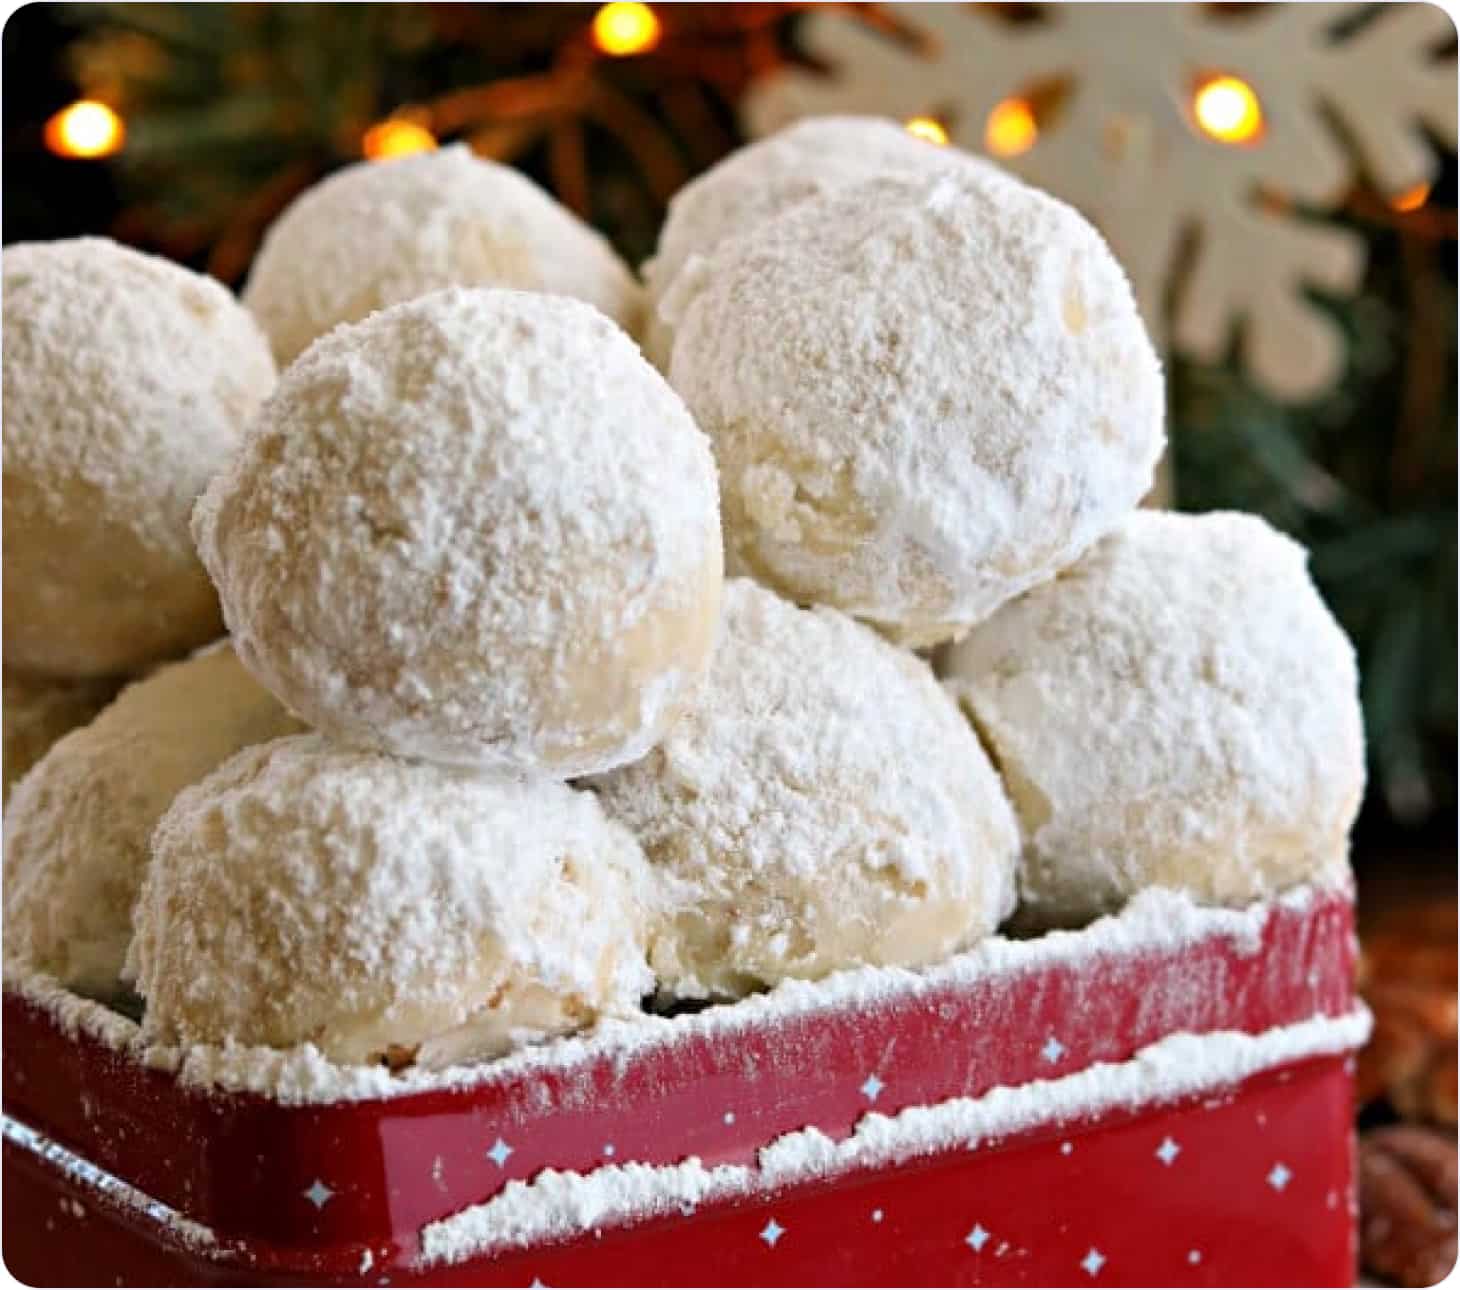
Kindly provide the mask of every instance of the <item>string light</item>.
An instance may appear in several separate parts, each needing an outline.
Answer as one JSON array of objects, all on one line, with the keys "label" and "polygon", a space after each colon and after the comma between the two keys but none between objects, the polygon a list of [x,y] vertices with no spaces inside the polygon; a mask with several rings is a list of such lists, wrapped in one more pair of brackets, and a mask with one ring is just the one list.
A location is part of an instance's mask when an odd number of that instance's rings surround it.
[{"label": "string light", "polygon": [[922,115],[910,117],[904,124],[904,129],[913,136],[939,146],[946,145],[949,141],[949,135],[943,124],[933,117]]},{"label": "string light", "polygon": [[370,127],[362,137],[362,152],[370,160],[384,160],[437,149],[437,140],[430,130],[418,122],[397,117],[382,121]]},{"label": "string light", "polygon": [[661,23],[648,4],[617,0],[601,7],[595,16],[592,25],[592,35],[595,46],[609,56],[622,57],[645,53],[657,45],[661,35]]},{"label": "string light", "polygon": [[75,158],[94,159],[111,155],[120,150],[125,138],[125,125],[122,119],[112,108],[96,100],[79,100],[53,115],[46,123],[43,136],[46,147],[56,155]]},{"label": "string light", "polygon": [[986,150],[997,157],[1012,157],[1029,151],[1037,140],[1039,132],[1038,124],[1032,105],[1025,99],[1016,97],[1003,100],[994,107],[987,118],[984,138]]},{"label": "string light", "polygon": [[1388,199],[1388,203],[1393,210],[1399,213],[1410,213],[1423,207],[1430,195],[1432,186],[1427,182],[1421,182],[1406,190],[1392,195]]},{"label": "string light", "polygon": [[1193,101],[1193,114],[1198,127],[1209,137],[1219,142],[1237,145],[1252,143],[1262,134],[1264,123],[1260,101],[1250,84],[1235,76],[1223,74],[1207,78],[1197,87]]}]

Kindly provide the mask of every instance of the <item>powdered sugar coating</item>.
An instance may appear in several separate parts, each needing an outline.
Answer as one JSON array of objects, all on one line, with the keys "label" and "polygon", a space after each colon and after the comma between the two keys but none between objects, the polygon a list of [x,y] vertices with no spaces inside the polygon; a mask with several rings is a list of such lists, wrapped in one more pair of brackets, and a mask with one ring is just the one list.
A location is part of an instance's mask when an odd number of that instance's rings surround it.
[{"label": "powdered sugar coating", "polygon": [[259,678],[316,727],[345,742],[449,763],[544,768],[561,777],[603,770],[642,755],[675,717],[686,688],[708,664],[718,606],[722,559],[713,461],[706,441],[672,391],[623,332],[587,304],[563,298],[489,289],[451,289],[395,307],[324,337],[288,370],[235,460],[201,499],[194,519],[199,548],[217,583],[240,656]]},{"label": "powdered sugar coating", "polygon": [[266,343],[249,315],[217,281],[100,238],[12,245],[3,252],[3,377],[5,393],[3,474],[4,654],[7,666],[56,677],[97,676],[139,669],[208,641],[221,633],[217,599],[192,545],[187,519],[196,496],[237,447],[245,423],[272,387],[276,373]]},{"label": "powdered sugar coating", "polygon": [[991,168],[957,165],[928,178],[885,177],[810,198],[684,267],[659,307],[677,329],[670,378],[713,443],[720,470],[729,568],[752,575],[799,602],[832,604],[915,646],[949,639],[1075,559],[1144,495],[1163,442],[1161,372],[1124,275],[1097,233],[1073,209]]},{"label": "powdered sugar coating", "polygon": [[4,796],[8,799],[11,788],[63,734],[90,721],[117,694],[118,682],[107,679],[68,681],[32,677],[7,668],[3,675],[3,771]]},{"label": "powdered sugar coating", "polygon": [[1153,884],[1179,888],[1214,904],[1242,904],[1304,881],[1338,882],[1346,874],[1347,838],[1364,786],[1363,737],[1353,650],[1308,579],[1303,549],[1253,516],[1221,513],[1198,517],[1138,511],[1058,579],[1011,603],[948,652],[943,664],[948,685],[974,717],[998,764],[1019,814],[1025,840],[1020,885],[1025,917],[1038,924],[1078,920],[1117,908],[1136,891]]},{"label": "powdered sugar coating", "polygon": [[155,824],[180,790],[201,779],[240,748],[301,728],[223,646],[161,669],[127,689],[90,724],[61,738],[17,786],[6,808],[4,836],[4,932],[6,958],[50,974],[82,993],[106,996],[116,993],[132,931],[132,907],[149,863],[149,843]]},{"label": "powdered sugar coating", "polygon": [[268,333],[281,368],[339,323],[357,322],[375,311],[450,286],[499,286],[568,295],[590,302],[630,332],[637,328],[641,289],[606,240],[515,169],[476,156],[461,144],[386,162],[363,162],[343,168],[297,198],[268,230],[248,280],[243,298]]},{"label": "powdered sugar coating", "polygon": [[674,328],[657,312],[657,303],[692,256],[707,256],[725,239],[740,235],[805,199],[883,175],[925,176],[959,163],[991,170],[991,164],[959,150],[943,150],[906,132],[898,123],[877,117],[829,116],[807,118],[736,151],[680,189],[669,204],[655,256],[642,267],[650,306],[645,327],[645,351],[667,372]]},{"label": "powdered sugar coating", "polygon": [[412,1050],[425,1067],[500,1052],[523,1039],[577,1028],[602,1013],[632,1013],[653,983],[641,947],[654,888],[641,852],[626,831],[606,819],[594,798],[543,776],[519,777],[411,762],[341,748],[316,735],[287,738],[245,751],[178,798],[156,829],[154,861],[138,904],[133,966],[147,1005],[145,1029],[165,1041],[286,1045],[309,1041],[338,1062],[371,1062],[394,1048]]},{"label": "powdered sugar coating", "polygon": [[646,758],[593,782],[609,812],[632,828],[669,883],[670,913],[650,948],[662,988],[679,995],[733,997],[789,977],[813,978],[861,963],[912,965],[936,961],[992,930],[1012,907],[1017,831],[1011,808],[981,748],[924,663],[832,609],[801,610],[746,579],[727,583],[721,634],[712,668],[681,720]]}]

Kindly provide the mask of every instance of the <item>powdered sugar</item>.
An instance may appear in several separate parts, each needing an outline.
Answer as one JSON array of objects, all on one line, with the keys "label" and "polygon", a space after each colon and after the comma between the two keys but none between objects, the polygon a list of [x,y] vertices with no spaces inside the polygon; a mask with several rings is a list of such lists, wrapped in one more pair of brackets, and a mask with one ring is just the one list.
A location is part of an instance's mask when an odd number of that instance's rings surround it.
[{"label": "powdered sugar", "polygon": [[1011,809],[981,747],[924,664],[833,609],[801,610],[746,579],[727,583],[720,638],[711,671],[671,733],[642,760],[593,781],[608,810],[632,829],[672,887],[668,920],[650,950],[662,987],[678,995],[731,997],[787,977],[816,977],[856,963],[930,963],[993,930],[1012,908],[1017,833]]},{"label": "powdered sugar", "polygon": [[165,1041],[292,1045],[307,1039],[338,1061],[368,1063],[396,1051],[426,1067],[500,1053],[518,1044],[585,1024],[601,1013],[633,1013],[652,982],[641,946],[654,890],[641,852],[625,830],[605,819],[594,798],[543,776],[518,778],[409,762],[339,748],[309,734],[248,749],[178,797],[156,828],[151,869],[137,905],[133,957],[139,992],[147,998],[145,1031]]},{"label": "powdered sugar", "polygon": [[4,843],[4,927],[6,956],[58,977],[75,989],[104,996],[115,993],[132,931],[132,908],[149,862],[149,841],[158,820],[180,790],[202,778],[242,747],[301,729],[276,700],[244,670],[226,644],[161,669],[127,689],[89,725],[62,737],[18,785],[6,809]]},{"label": "powdered sugar", "polygon": [[6,665],[62,678],[128,672],[185,651],[221,633],[216,596],[196,556],[187,527],[192,502],[237,446],[245,423],[272,387],[275,374],[267,346],[250,316],[218,282],[100,238],[8,246],[4,251],[4,656]]},{"label": "powdered sugar", "polygon": [[343,742],[448,763],[549,770],[560,778],[602,770],[644,754],[676,714],[687,685],[708,663],[719,599],[721,557],[714,466],[707,442],[675,395],[624,334],[593,308],[575,300],[510,291],[452,289],[411,301],[330,333],[289,369],[235,459],[199,502],[194,522],[200,550],[218,586],[240,656],[256,675],[319,730]]},{"label": "powdered sugar", "polygon": [[692,256],[707,257],[722,241],[744,233],[803,200],[882,175],[925,176],[957,163],[992,170],[991,164],[958,150],[944,151],[908,133],[896,122],[874,117],[809,117],[771,136],[737,150],[679,190],[669,204],[654,258],[643,266],[651,307],[644,343],[653,360],[667,370],[674,328],[654,307]]},{"label": "powdered sugar", "polygon": [[1109,529],[1146,492],[1163,440],[1161,374],[1125,277],[1097,233],[1072,209],[991,168],[951,165],[930,178],[884,177],[809,198],[685,266],[659,306],[677,330],[669,375],[714,445],[719,464],[729,565],[804,603],[834,604],[913,645],[958,635],[1012,596],[1049,578]]},{"label": "powdered sugar", "polygon": [[374,311],[450,286],[501,286],[573,296],[588,301],[630,331],[637,327],[640,289],[606,240],[515,169],[474,155],[465,144],[438,151],[387,162],[364,162],[342,169],[303,193],[268,230],[252,269],[243,299],[268,332],[280,365],[291,363],[311,342],[339,324],[359,321]]},{"label": "powdered sugar", "polygon": [[989,936],[972,949],[925,970],[865,967],[836,973],[819,981],[786,981],[766,993],[676,1019],[643,1014],[624,1019],[604,1019],[582,1033],[523,1048],[494,1061],[439,1070],[410,1069],[394,1074],[383,1067],[343,1065],[330,1061],[312,1043],[281,1050],[235,1044],[170,1046],[149,1040],[132,1021],[98,1003],[71,995],[46,976],[7,973],[6,986],[51,1013],[68,1034],[88,1034],[156,1069],[175,1072],[185,1086],[224,1092],[252,1092],[292,1105],[399,1097],[430,1090],[506,1084],[533,1073],[568,1072],[606,1056],[622,1069],[648,1050],[707,1037],[732,1036],[789,1019],[842,1009],[870,1009],[901,999],[911,1001],[951,986],[966,986],[996,974],[1032,973],[1061,963],[1084,971],[1102,957],[1176,951],[1212,936],[1224,939],[1237,954],[1257,953],[1268,917],[1276,906],[1306,909],[1319,889],[1299,886],[1279,899],[1236,910],[1201,907],[1184,894],[1152,888],[1137,895],[1120,914],[1103,918],[1080,931],[1053,931],[1025,941]]},{"label": "powdered sugar", "polygon": [[1007,606],[947,654],[943,667],[950,687],[974,714],[1019,811],[1024,833],[1023,914],[1032,921],[1080,920],[1115,907],[1146,885],[1185,887],[1209,903],[1237,904],[1312,878],[1343,881],[1348,834],[1363,789],[1364,761],[1354,653],[1307,577],[1303,550],[1251,516],[1217,514],[1199,517],[1139,512],[1057,579]]},{"label": "powdered sugar", "polygon": [[869,1112],[849,1137],[838,1142],[813,1128],[788,1134],[760,1150],[755,1168],[730,1165],[706,1168],[693,1158],[674,1166],[609,1165],[587,1175],[547,1170],[529,1182],[511,1181],[494,1199],[422,1229],[419,1264],[429,1266],[565,1238],[596,1228],[641,1220],[683,1206],[770,1193],[810,1178],[825,1179],[855,1169],[888,1167],[947,1150],[972,1150],[1036,1126],[1069,1123],[1117,1107],[1133,1109],[1166,1103],[1232,1085],[1260,1071],[1303,1059],[1348,1051],[1360,1045],[1369,1034],[1370,1018],[1363,1008],[1343,1017],[1319,1017],[1254,1036],[1238,1032],[1173,1035],[1148,1047],[1127,1062],[1095,1065],[1065,1078],[998,1088],[981,1097],[910,1108],[890,1117]]}]

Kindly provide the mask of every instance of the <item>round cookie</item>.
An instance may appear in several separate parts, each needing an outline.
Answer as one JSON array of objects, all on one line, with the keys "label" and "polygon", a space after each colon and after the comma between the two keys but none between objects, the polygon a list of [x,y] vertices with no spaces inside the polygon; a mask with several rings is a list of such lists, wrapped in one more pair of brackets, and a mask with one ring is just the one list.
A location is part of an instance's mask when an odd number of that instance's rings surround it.
[{"label": "round cookie", "polygon": [[268,348],[251,317],[220,284],[188,270],[100,238],[7,246],[3,253],[3,441],[3,649],[6,665],[38,675],[88,677],[136,670],[199,645],[222,633],[217,598],[193,548],[187,522],[194,499],[237,447],[244,424],[273,386],[275,372]]},{"label": "round cookie", "polygon": [[651,879],[639,848],[625,830],[607,820],[593,797],[541,776],[507,776],[411,762],[339,748],[312,734],[248,749],[179,797],[156,829],[154,861],[138,904],[133,967],[147,1004],[145,1028],[167,1041],[287,1046],[310,1042],[335,1061],[433,1065],[498,1054],[522,1040],[579,1028],[602,1014],[632,1014],[653,983],[643,954],[643,931],[652,899]]},{"label": "round cookie", "polygon": [[11,788],[43,755],[65,733],[90,721],[116,695],[118,683],[109,679],[68,681],[29,677],[6,667],[3,674],[3,793],[8,800]]},{"label": "round cookie", "polygon": [[1034,925],[1077,923],[1115,909],[1148,885],[1181,888],[1208,903],[1240,905],[1305,881],[1347,882],[1347,838],[1364,786],[1363,736],[1353,650],[1308,579],[1303,549],[1252,516],[1220,513],[1198,517],[1138,511],[1062,576],[1011,603],[946,654],[946,683],[973,716],[1005,779],[1022,824],[1021,916]]},{"label": "round cookie", "polygon": [[712,670],[682,719],[646,758],[592,782],[609,813],[632,828],[667,882],[669,913],[651,941],[651,961],[665,991],[687,997],[734,997],[787,978],[812,978],[859,964],[913,965],[936,961],[994,929],[1011,908],[1019,837],[1011,807],[975,736],[924,663],[832,609],[801,610],[746,579],[727,582],[721,636]]},{"label": "round cookie", "polygon": [[289,364],[315,340],[339,324],[357,322],[375,311],[450,286],[501,286],[572,296],[588,301],[632,333],[638,327],[641,288],[606,240],[515,169],[475,156],[460,144],[387,162],[361,162],[338,171],[297,198],[267,231],[245,288],[244,300],[267,332],[281,368]]},{"label": "round cookie", "polygon": [[1164,440],[1162,375],[1126,279],[1098,234],[1071,208],[990,168],[959,166],[925,179],[876,179],[804,201],[682,270],[661,308],[677,329],[670,378],[713,443],[720,472],[729,569],[750,574],[797,602],[834,604],[910,646],[924,646],[957,636],[1016,594],[1051,577],[1106,531],[1146,492]]},{"label": "round cookie", "polygon": [[706,441],[674,394],[626,335],[590,306],[565,298],[489,289],[451,289],[392,308],[328,335],[287,371],[240,452],[200,501],[193,526],[242,659],[291,709],[342,742],[446,763],[546,770],[562,778],[609,768],[643,755],[675,717],[688,686],[708,664],[718,607],[722,558],[713,461]]},{"label": "round cookie", "polygon": [[645,349],[650,358],[667,371],[674,331],[655,307],[691,256],[708,256],[723,240],[743,233],[805,199],[883,175],[925,176],[958,164],[992,170],[991,164],[964,152],[940,148],[910,134],[900,125],[884,118],[856,116],[809,117],[734,152],[681,189],[670,201],[655,256],[643,266],[649,305],[645,330]]},{"label": "round cookie", "polygon": [[4,940],[7,961],[52,975],[79,993],[104,997],[116,993],[132,931],[132,907],[148,866],[150,838],[157,821],[181,789],[199,780],[239,749],[301,728],[241,666],[225,644],[160,670],[123,691],[92,723],[61,738],[16,787],[6,809],[4,831]]}]

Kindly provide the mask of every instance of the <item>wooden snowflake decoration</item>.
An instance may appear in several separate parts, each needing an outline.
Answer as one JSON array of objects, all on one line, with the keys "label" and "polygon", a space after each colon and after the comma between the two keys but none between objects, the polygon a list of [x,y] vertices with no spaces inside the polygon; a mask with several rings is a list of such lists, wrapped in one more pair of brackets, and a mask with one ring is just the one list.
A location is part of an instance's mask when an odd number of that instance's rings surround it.
[{"label": "wooden snowflake decoration", "polygon": [[1245,366],[1271,394],[1294,401],[1315,394],[1338,377],[1345,353],[1340,334],[1307,291],[1352,294],[1364,270],[1362,239],[1305,215],[1336,209],[1362,173],[1382,194],[1401,194],[1429,182],[1437,162],[1429,135],[1452,147],[1456,136],[1455,59],[1439,56],[1456,35],[1443,9],[1426,5],[1294,3],[1223,12],[1204,4],[1041,5],[1031,21],[1014,22],[986,6],[904,3],[884,9],[898,30],[876,27],[850,11],[819,7],[804,21],[804,47],[827,73],[786,67],[751,89],[741,108],[748,133],[765,134],[804,114],[859,112],[935,120],[961,146],[993,154],[1027,179],[1080,207],[1100,226],[1130,273],[1152,332],[1181,352],[1208,361],[1221,359],[1236,336]]}]

